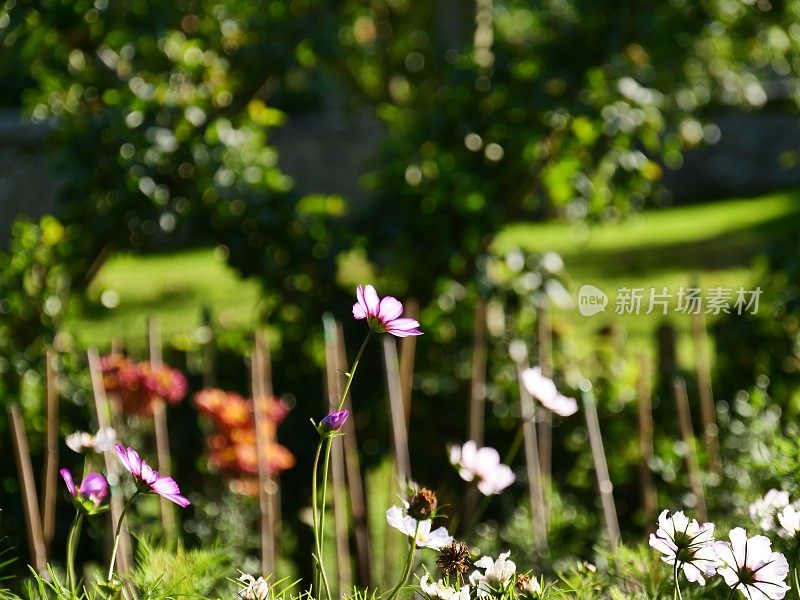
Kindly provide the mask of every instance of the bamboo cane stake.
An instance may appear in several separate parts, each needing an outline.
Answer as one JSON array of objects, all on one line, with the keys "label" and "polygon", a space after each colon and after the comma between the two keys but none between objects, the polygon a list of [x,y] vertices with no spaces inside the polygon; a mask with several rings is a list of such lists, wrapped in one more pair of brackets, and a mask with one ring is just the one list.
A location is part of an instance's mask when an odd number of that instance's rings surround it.
[{"label": "bamboo cane stake", "polygon": [[57,355],[53,349],[48,349],[46,353],[46,424],[45,447],[44,489],[42,510],[44,543],[48,553],[52,545],[55,529],[58,462],[59,462],[58,437],[59,408],[58,393]]},{"label": "bamboo cane stake", "polygon": [[[172,474],[169,444],[169,436],[165,404],[163,398],[156,398],[153,407],[154,429],[159,473]],[[160,329],[157,319],[151,316],[148,320],[148,334],[149,356],[150,365],[154,370],[162,366],[161,340]],[[176,528],[175,515],[171,502],[162,497],[160,501],[160,508],[162,524],[166,536],[171,539],[175,538]]]},{"label": "bamboo cane stake", "polygon": [[[402,403],[402,391],[400,385],[399,369],[395,342],[393,336],[385,335],[383,339],[383,353],[389,404],[392,427],[392,436],[396,477],[392,480],[390,495],[393,496],[398,493],[398,487],[401,494],[405,494],[405,488],[410,479],[410,462],[404,410]],[[393,560],[397,555],[394,546],[398,536],[392,535],[391,531],[387,531],[385,562],[384,574],[389,574],[393,567]]]},{"label": "bamboo cane stake", "polygon": [[276,491],[277,486],[270,472],[267,460],[270,445],[274,442],[274,428],[268,420],[265,410],[264,404],[272,395],[271,375],[266,341],[261,334],[256,333],[254,350],[251,356],[252,388],[256,434],[256,449],[258,461],[259,496],[262,572],[266,574],[274,573],[276,556],[275,543],[275,530],[276,526],[275,503],[271,497]]},{"label": "bamboo cane stake", "polygon": [[24,423],[17,404],[11,404],[8,409],[16,461],[19,478],[22,488],[22,496],[26,529],[32,564],[39,573],[45,572],[47,560],[45,539],[42,530],[37,494]]},{"label": "bamboo cane stake", "polygon": [[[474,334],[471,364],[470,391],[468,409],[468,439],[474,441],[478,447],[483,447],[484,437],[486,386],[487,341],[486,335],[487,329],[487,308],[485,300],[481,299],[476,305],[474,316]],[[470,523],[478,505],[479,492],[475,484],[467,486],[463,507],[462,523]]]},{"label": "bamboo cane stake", "polygon": [[639,358],[640,370],[637,388],[638,404],[638,428],[640,444],[640,483],[642,487],[642,497],[645,521],[648,525],[655,522],[657,507],[657,494],[650,466],[654,457],[653,426],[650,377],[650,365],[646,353],[642,352]]},{"label": "bamboo cane stake", "polygon": [[[408,336],[401,339],[400,346],[400,378],[406,426],[407,431],[410,423],[410,412],[415,356],[416,350],[417,336]],[[405,311],[405,317],[418,320],[419,315],[419,303],[414,299],[410,299],[406,302]]]},{"label": "bamboo cane stake", "polygon": [[697,454],[689,404],[685,381],[682,377],[676,376],[672,379],[673,392],[678,411],[679,425],[683,442],[686,446],[686,460],[691,489],[697,500],[696,510],[699,518],[704,522],[708,520],[706,501]]},{"label": "bamboo cane stake", "polygon": [[[349,411],[351,416],[345,423],[342,430],[344,434],[342,438],[345,464],[355,536],[357,579],[360,587],[367,589],[371,586],[371,578],[370,565],[371,555],[364,484],[359,459],[353,409],[349,393],[345,398],[343,407]],[[335,345],[336,370],[339,374],[340,387],[345,373],[348,369],[343,331],[340,325],[336,323],[336,328],[334,341]]]},{"label": "bamboo cane stake", "polygon": [[[545,520],[549,522],[549,494],[552,466],[552,416],[550,410],[541,411],[541,418],[538,422],[539,460],[542,477],[542,484],[544,491],[544,512]],[[538,313],[537,325],[538,331],[538,343],[539,365],[543,376],[551,378],[553,374],[552,359],[552,334],[550,313],[547,301],[543,299],[543,304]]]},{"label": "bamboo cane stake", "polygon": [[609,474],[594,396],[592,390],[592,383],[584,379],[580,386],[584,408],[590,444],[598,485],[605,523],[611,549],[615,551],[620,541],[620,532],[617,514],[613,496],[613,487]]},{"label": "bamboo cane stake", "polygon": [[383,349],[387,387],[392,425],[392,432],[398,480],[402,483],[409,481],[411,472],[407,433],[405,422],[405,411],[403,405],[396,345],[392,336],[383,336]]},{"label": "bamboo cane stake", "polygon": [[704,439],[705,444],[709,459],[709,469],[717,475],[721,474],[720,454],[716,416],[716,411],[711,380],[711,374],[707,332],[704,314],[696,311],[692,316],[692,335],[694,343],[697,379]]},{"label": "bamboo cane stake", "polygon": [[[99,431],[110,426],[111,407],[106,396],[101,367],[96,348],[90,348],[87,352],[88,363],[92,384],[95,413]],[[112,539],[112,533],[122,513],[123,505],[119,483],[119,466],[117,457],[111,451],[103,452],[105,465],[106,475],[112,490],[110,505],[111,509],[109,517],[110,525],[107,529],[107,548],[109,555]],[[116,565],[119,573],[126,573],[133,567],[132,547],[127,523],[123,522],[120,532],[120,539]]]},{"label": "bamboo cane stake", "polygon": [[[334,508],[334,529],[337,558],[338,588],[339,598],[347,594],[351,587],[352,580],[347,511],[347,498],[345,486],[345,472],[343,446],[335,438],[332,442],[332,477]],[[325,338],[326,376],[326,390],[327,394],[326,413],[337,409],[342,390],[337,366],[335,342],[336,333],[334,321],[330,315],[323,316]]]},{"label": "bamboo cane stake", "polygon": [[547,547],[547,532],[545,518],[544,498],[538,452],[537,432],[534,418],[535,416],[533,400],[523,382],[522,375],[526,365],[517,364],[517,375],[520,398],[524,445],[533,530],[534,543],[538,552]]}]

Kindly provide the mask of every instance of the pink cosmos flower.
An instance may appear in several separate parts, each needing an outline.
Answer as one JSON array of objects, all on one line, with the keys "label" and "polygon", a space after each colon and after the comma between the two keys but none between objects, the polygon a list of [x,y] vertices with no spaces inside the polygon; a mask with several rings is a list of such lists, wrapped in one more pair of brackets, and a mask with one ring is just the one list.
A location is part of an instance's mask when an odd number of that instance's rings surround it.
[{"label": "pink cosmos flower", "polygon": [[190,501],[181,495],[179,487],[172,477],[161,475],[140,458],[137,452],[131,447],[126,448],[117,443],[114,448],[124,466],[132,475],[139,489],[147,493],[153,493],[173,502],[183,508],[189,505]]},{"label": "pink cosmos flower", "polygon": [[476,443],[470,439],[463,446],[453,445],[450,449],[450,463],[457,468],[462,479],[468,482],[476,480],[480,492],[486,496],[500,493],[514,482],[516,478],[511,468],[501,462],[499,453],[493,448],[488,447],[478,448]]},{"label": "pink cosmos flower", "polygon": [[563,417],[570,416],[578,411],[577,401],[573,398],[565,396],[558,391],[553,381],[542,374],[540,367],[532,367],[524,370],[521,375],[523,383],[529,393],[541,403],[545,408]]},{"label": "pink cosmos flower", "polygon": [[99,507],[108,494],[108,483],[103,475],[98,473],[88,473],[81,483],[79,487],[75,485],[71,472],[66,468],[62,468],[59,472],[63,479],[69,493],[74,499],[90,501],[95,507]]},{"label": "pink cosmos flower", "polygon": [[403,312],[403,305],[396,298],[388,296],[381,299],[372,285],[359,286],[357,288],[357,301],[353,306],[353,315],[357,320],[366,319],[372,331],[379,333],[389,333],[397,337],[404,337],[422,335],[418,328],[420,323],[413,319],[399,317]]}]

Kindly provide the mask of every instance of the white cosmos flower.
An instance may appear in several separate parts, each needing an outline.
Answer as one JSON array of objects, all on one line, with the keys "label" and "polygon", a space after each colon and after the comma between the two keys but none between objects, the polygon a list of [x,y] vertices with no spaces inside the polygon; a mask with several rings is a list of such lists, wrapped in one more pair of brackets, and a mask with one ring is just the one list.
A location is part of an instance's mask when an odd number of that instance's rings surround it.
[{"label": "white cosmos flower", "polygon": [[749,539],[744,528],[734,528],[729,534],[730,542],[719,541],[715,543],[715,549],[722,563],[719,573],[730,588],[739,590],[747,600],[782,600],[790,588],[784,582],[788,574],[789,566],[783,554],[772,551],[770,539],[759,534]]},{"label": "white cosmos flower", "polygon": [[467,482],[476,480],[480,492],[486,496],[500,493],[514,482],[516,478],[510,467],[501,463],[499,453],[495,449],[488,447],[478,448],[474,441],[468,441],[463,446],[453,445],[450,449],[450,462],[458,468],[461,478]]},{"label": "white cosmos flower", "polygon": [[553,381],[542,374],[540,367],[534,367],[523,370],[521,375],[523,383],[528,392],[542,404],[547,409],[561,416],[569,416],[576,413],[578,409],[577,401],[573,398],[565,396],[558,391]]},{"label": "white cosmos flower", "polygon": [[757,522],[762,530],[766,532],[772,531],[775,526],[775,515],[789,504],[790,501],[788,492],[770,489],[764,497],[757,500],[749,506],[749,514],[752,519]]},{"label": "white cosmos flower", "polygon": [[438,550],[453,541],[453,537],[448,534],[446,527],[440,527],[432,531],[432,519],[426,519],[419,522],[412,517],[408,515],[399,507],[394,506],[386,511],[387,521],[389,525],[400,531],[410,537],[415,538],[417,547],[425,547]]},{"label": "white cosmos flower", "polygon": [[705,585],[705,577],[713,576],[716,572],[719,562],[713,543],[714,525],[710,523],[700,524],[694,519],[690,520],[680,511],[670,515],[668,510],[664,510],[659,516],[658,522],[659,526],[655,534],[651,534],[648,544],[662,554],[662,560],[669,565],[674,565],[677,561],[687,580]]},{"label": "white cosmos flower", "polygon": [[458,590],[452,587],[446,585],[441,580],[437,581],[432,581],[427,573],[420,579],[420,587],[423,593],[431,600],[469,600],[469,586],[463,586]]},{"label": "white cosmos flower", "polygon": [[65,440],[67,446],[76,453],[82,453],[87,450],[93,450],[100,453],[111,451],[117,441],[116,431],[110,427],[101,428],[95,435],[82,431],[78,431],[67,436]]},{"label": "white cosmos flower", "polygon": [[508,559],[510,552],[504,552],[495,560],[488,556],[484,556],[475,562],[475,566],[480,569],[484,569],[484,572],[476,571],[470,574],[469,578],[470,584],[476,588],[479,597],[489,596],[505,587],[514,580],[516,572],[516,566],[514,562]]},{"label": "white cosmos flower", "polygon": [[778,515],[778,520],[782,528],[780,532],[784,537],[795,537],[800,531],[800,511],[797,510],[796,505],[787,505]]},{"label": "white cosmos flower", "polygon": [[245,585],[237,595],[237,600],[267,600],[270,595],[270,588],[262,576],[257,579],[250,575],[244,573],[237,580]]}]

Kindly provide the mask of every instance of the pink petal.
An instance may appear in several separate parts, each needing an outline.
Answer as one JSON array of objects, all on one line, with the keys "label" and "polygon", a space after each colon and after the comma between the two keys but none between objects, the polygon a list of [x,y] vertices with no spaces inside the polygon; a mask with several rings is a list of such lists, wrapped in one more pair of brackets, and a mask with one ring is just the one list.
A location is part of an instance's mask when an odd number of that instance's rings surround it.
[{"label": "pink petal", "polygon": [[158,479],[150,485],[151,490],[160,495],[179,494],[180,490],[178,485],[171,477],[163,476]]},{"label": "pink petal", "polygon": [[75,485],[70,471],[66,468],[62,468],[59,472],[62,477],[71,496],[75,497],[77,493],[77,490]]},{"label": "pink petal", "polygon": [[355,319],[359,320],[367,317],[366,310],[362,304],[357,302],[353,306],[352,312]]},{"label": "pink petal", "polygon": [[378,318],[385,323],[387,323],[396,319],[403,313],[403,305],[395,298],[391,296],[388,296],[383,298],[380,302],[378,313]]},{"label": "pink petal", "polygon": [[188,507],[191,503],[188,499],[180,495],[176,494],[172,495],[173,494],[161,494],[162,497],[168,500],[173,502],[178,505],[182,508]]},{"label": "pink petal", "polygon": [[418,330],[419,324],[416,320],[406,318],[397,318],[385,324],[386,331],[391,334],[397,337],[406,337],[414,335],[422,335],[422,332]]},{"label": "pink petal", "polygon": [[105,498],[108,492],[108,484],[105,478],[102,474],[91,472],[93,473],[88,473],[81,483],[80,490],[81,495],[88,498],[94,498],[99,504]]},{"label": "pink petal", "polygon": [[114,449],[123,465],[129,472],[134,473],[128,456],[127,450],[120,444],[115,444]]},{"label": "pink petal", "polygon": [[366,302],[364,296],[364,290],[362,286],[358,284],[356,294],[357,292],[357,302],[353,306],[353,314],[354,318],[359,319],[365,319],[368,315],[368,311]]},{"label": "pink petal", "polygon": [[364,303],[367,310],[367,316],[377,316],[380,305],[380,300],[375,288],[371,285],[367,285],[364,290],[363,297],[364,295]]}]

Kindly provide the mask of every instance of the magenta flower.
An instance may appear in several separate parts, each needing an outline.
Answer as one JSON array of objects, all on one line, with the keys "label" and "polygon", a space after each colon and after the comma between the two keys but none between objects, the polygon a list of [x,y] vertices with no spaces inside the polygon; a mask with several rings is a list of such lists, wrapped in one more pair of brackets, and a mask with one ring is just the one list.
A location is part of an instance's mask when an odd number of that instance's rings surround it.
[{"label": "magenta flower", "polygon": [[88,510],[99,507],[108,494],[108,482],[102,474],[92,472],[87,474],[79,486],[76,486],[70,471],[66,468],[62,468],[59,472],[63,479],[70,494],[75,501]]},{"label": "magenta flower", "polygon": [[343,410],[330,413],[319,422],[318,431],[323,435],[339,431],[346,421],[349,415],[349,410]]},{"label": "magenta flower", "polygon": [[403,305],[394,297],[388,296],[381,299],[372,285],[359,286],[357,288],[357,302],[353,307],[353,315],[357,320],[366,319],[372,331],[379,333],[389,333],[398,337],[405,337],[423,334],[418,328],[419,324],[416,320],[408,318],[399,318],[403,311]]},{"label": "magenta flower", "polygon": [[188,499],[181,495],[179,487],[172,477],[161,475],[140,458],[137,452],[131,447],[126,448],[117,443],[114,448],[124,466],[132,475],[140,491],[156,494],[184,508],[191,503]]}]

